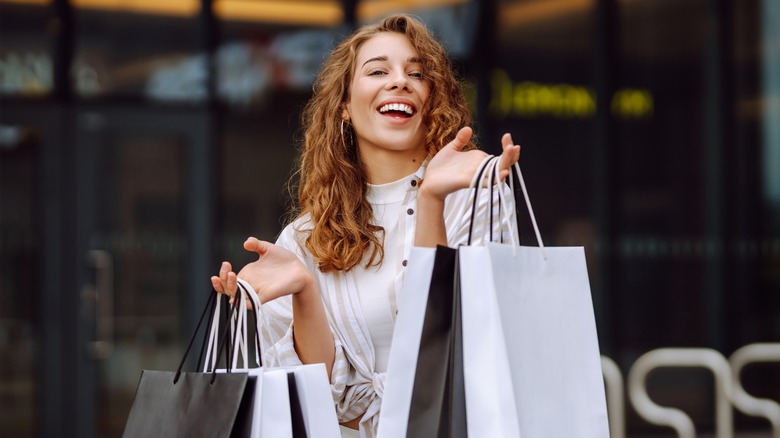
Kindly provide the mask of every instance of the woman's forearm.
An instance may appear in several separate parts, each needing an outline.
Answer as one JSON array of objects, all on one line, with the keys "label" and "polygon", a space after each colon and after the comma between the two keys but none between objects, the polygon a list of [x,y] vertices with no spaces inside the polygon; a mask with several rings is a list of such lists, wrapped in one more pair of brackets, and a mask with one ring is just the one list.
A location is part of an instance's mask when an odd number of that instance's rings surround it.
[{"label": "woman's forearm", "polygon": [[333,337],[326,316],[325,311],[316,281],[311,276],[301,291],[293,295],[292,302],[294,327],[293,334],[295,350],[303,364],[315,363],[324,363],[326,367],[328,376],[330,377],[335,358],[335,349]]},{"label": "woman's forearm", "polygon": [[438,245],[447,246],[447,237],[445,225],[443,217],[444,207],[444,200],[429,194],[422,187],[418,193],[417,202],[417,218],[414,245],[420,247],[434,247]]}]

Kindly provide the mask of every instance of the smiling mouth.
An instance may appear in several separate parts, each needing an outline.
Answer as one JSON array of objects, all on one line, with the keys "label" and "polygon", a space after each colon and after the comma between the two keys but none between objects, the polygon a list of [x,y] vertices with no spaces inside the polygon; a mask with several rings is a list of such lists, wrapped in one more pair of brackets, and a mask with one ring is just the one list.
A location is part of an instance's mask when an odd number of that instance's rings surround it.
[{"label": "smiling mouth", "polygon": [[381,106],[378,110],[381,114],[386,115],[391,117],[404,118],[408,118],[413,116],[415,112],[414,107],[410,105],[402,103],[390,103]]}]

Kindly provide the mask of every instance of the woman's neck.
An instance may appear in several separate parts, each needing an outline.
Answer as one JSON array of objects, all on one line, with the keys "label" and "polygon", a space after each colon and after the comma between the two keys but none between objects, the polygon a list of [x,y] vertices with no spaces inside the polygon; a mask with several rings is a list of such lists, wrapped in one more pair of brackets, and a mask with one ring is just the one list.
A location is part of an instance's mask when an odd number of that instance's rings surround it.
[{"label": "woman's neck", "polygon": [[417,150],[397,151],[383,150],[359,154],[361,162],[366,173],[368,182],[376,185],[389,183],[403,178],[417,171],[427,156],[426,150],[422,149]]}]

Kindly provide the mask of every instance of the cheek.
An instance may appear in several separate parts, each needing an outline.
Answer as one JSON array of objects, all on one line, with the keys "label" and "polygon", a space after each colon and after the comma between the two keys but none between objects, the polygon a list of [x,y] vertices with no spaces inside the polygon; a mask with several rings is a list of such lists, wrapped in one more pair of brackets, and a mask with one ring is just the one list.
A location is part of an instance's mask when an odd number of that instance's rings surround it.
[{"label": "cheek", "polygon": [[347,106],[350,113],[351,117],[358,117],[362,116],[365,111],[364,108],[366,106],[366,102],[364,96],[358,91],[352,94],[349,102]]},{"label": "cheek", "polygon": [[431,91],[430,93],[431,88],[428,86],[421,84],[419,88],[418,89],[418,94],[420,97],[421,102],[423,103],[423,108],[425,108],[431,95]]}]

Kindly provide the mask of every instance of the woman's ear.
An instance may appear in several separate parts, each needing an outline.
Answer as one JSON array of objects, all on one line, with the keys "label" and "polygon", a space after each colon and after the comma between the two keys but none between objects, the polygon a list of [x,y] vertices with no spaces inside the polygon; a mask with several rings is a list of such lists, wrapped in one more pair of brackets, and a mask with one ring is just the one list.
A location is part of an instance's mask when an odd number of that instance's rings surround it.
[{"label": "woman's ear", "polygon": [[342,120],[346,122],[349,122],[351,118],[348,109],[348,108],[345,104],[345,107],[342,112]]}]

